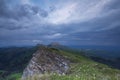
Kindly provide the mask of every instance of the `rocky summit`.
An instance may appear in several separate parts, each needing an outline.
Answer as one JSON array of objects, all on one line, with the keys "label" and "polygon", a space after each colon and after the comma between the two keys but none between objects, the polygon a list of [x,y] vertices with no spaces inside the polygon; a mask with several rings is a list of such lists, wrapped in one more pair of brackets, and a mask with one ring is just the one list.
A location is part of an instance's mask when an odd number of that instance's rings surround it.
[{"label": "rocky summit", "polygon": [[64,57],[65,56],[60,55],[60,53],[58,49],[50,48],[49,48],[46,46],[40,46],[36,52],[34,53],[32,58],[25,69],[22,76],[22,80],[26,80],[26,78],[30,77],[37,74],[38,75],[44,74],[47,73],[53,73],[62,74],[66,74],[69,68],[70,61]]}]

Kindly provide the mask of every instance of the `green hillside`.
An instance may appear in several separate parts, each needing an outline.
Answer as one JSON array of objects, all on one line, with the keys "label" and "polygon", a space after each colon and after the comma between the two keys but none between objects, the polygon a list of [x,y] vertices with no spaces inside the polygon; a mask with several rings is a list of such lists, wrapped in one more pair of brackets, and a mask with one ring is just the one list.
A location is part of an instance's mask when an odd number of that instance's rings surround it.
[{"label": "green hillside", "polygon": [[120,78],[120,70],[114,69],[111,68],[103,64],[102,64],[95,62],[84,56],[79,55],[81,54],[73,53],[72,51],[72,53],[65,51],[53,49],[50,50],[54,50],[56,53],[61,54],[67,58],[71,61],[70,68],[67,74],[67,75],[50,74],[40,75],[43,77],[39,77],[39,75],[34,75],[32,80],[119,80]]},{"label": "green hillside", "polygon": [[[53,48],[49,48],[49,50],[62,55],[71,61],[70,66],[70,68],[66,75],[50,74],[47,73],[43,75],[33,75],[33,77],[27,80],[120,80],[120,70],[116,69],[113,69],[106,65],[96,62],[95,62],[88,58],[79,54],[76,52],[73,51],[69,52],[71,51],[60,50]],[[6,79],[0,79],[1,80],[19,80],[22,74],[20,73],[14,73],[6,77]]]},{"label": "green hillside", "polygon": [[23,71],[26,66],[31,58],[32,58],[32,54],[38,49],[35,47],[11,47],[9,48],[0,48],[0,80],[17,80],[15,79],[20,78]]}]

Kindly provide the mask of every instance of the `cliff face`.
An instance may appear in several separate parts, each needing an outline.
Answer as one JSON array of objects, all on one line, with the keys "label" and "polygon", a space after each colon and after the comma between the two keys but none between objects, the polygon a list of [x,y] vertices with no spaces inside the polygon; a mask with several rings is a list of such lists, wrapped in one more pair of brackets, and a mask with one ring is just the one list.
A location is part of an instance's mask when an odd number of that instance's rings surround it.
[{"label": "cliff face", "polygon": [[63,56],[56,52],[59,52],[59,50],[56,50],[52,48],[42,47],[40,48],[33,54],[33,58],[32,58],[27,66],[24,71],[22,77],[23,80],[25,80],[25,78],[32,76],[36,74],[39,75],[39,74],[50,73],[51,73],[66,74],[69,68],[69,60],[67,59]]}]

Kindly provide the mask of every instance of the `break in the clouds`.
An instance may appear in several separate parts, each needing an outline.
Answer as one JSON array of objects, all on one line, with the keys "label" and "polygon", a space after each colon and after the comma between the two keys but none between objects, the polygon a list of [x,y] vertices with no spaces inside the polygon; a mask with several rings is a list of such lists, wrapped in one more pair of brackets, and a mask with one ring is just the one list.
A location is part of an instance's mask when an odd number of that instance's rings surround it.
[{"label": "break in the clouds", "polygon": [[0,0],[0,45],[2,46],[15,45],[31,45],[39,43],[59,42],[64,44],[71,45],[120,45],[120,4],[119,6],[120,2],[119,0],[55,0],[6,0]]}]

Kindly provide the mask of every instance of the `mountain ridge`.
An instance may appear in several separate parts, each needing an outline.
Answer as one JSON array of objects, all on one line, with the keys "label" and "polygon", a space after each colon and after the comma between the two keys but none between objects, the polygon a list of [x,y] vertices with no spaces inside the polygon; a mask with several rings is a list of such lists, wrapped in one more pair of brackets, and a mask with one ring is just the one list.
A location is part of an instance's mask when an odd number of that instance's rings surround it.
[{"label": "mountain ridge", "polygon": [[57,49],[51,48],[47,48],[49,47],[45,46],[41,45],[43,46],[39,46],[38,50],[33,54],[33,58],[32,58],[27,66],[24,71],[22,76],[22,80],[27,80],[25,79],[33,75],[39,75],[37,74],[41,75],[40,74],[50,73],[65,74],[66,74],[69,68],[69,65],[70,61],[68,59],[61,55],[56,52]]},{"label": "mountain ridge", "polygon": [[[53,47],[43,46],[44,45],[40,46],[39,47],[36,53],[37,54],[33,54],[33,58],[31,60],[35,57],[34,56],[40,57],[38,58],[37,59],[40,64],[39,65],[43,64],[43,66],[41,66],[41,67],[46,70],[43,70],[43,74],[39,69],[36,69],[36,71],[40,71],[40,74],[39,72],[35,72],[35,74],[28,75],[31,74],[25,70],[30,66],[28,63],[28,65],[24,71],[22,76],[22,80],[29,80],[29,79],[34,80],[49,80],[47,79],[52,80],[89,80],[87,79],[92,80],[116,80],[120,79],[120,71],[117,69],[113,69],[108,66],[94,61],[89,58],[84,56],[80,54],[76,54],[74,51],[72,52],[66,50],[66,51]],[[62,72],[63,73],[59,73],[58,71],[62,71],[63,69],[65,70],[65,67],[67,67],[63,64],[64,67],[58,66],[55,65],[59,65],[64,62],[65,62],[66,62],[68,69],[68,70]],[[44,65],[52,65],[52,67],[48,66],[47,67]],[[46,60],[49,61],[51,60],[51,62],[46,63]],[[59,55],[59,60],[55,59],[57,56],[57,59]],[[43,50],[42,53],[41,55],[41,50]],[[50,69],[45,69],[45,68],[49,68]],[[31,62],[32,61],[28,62],[31,63]],[[34,63],[33,66],[35,66]],[[53,57],[50,57],[51,56]],[[60,57],[61,56],[63,57]],[[41,62],[42,61],[44,62]],[[79,76],[81,77],[78,77]],[[27,79],[26,78],[27,76]]]}]

